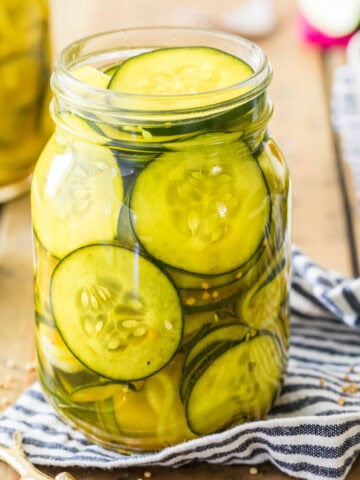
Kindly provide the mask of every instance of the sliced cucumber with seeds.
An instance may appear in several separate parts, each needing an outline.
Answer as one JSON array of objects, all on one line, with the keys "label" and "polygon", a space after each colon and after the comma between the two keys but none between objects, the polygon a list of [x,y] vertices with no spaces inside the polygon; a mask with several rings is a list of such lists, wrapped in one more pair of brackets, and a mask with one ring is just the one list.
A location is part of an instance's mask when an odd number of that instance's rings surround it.
[{"label": "sliced cucumber with seeds", "polygon": [[149,261],[133,252],[116,245],[91,245],[77,250],[69,255],[59,263],[54,272],[51,287],[51,302],[57,327],[67,346],[76,357],[91,370],[103,376],[114,380],[129,381],[145,378],[155,373],[167,364],[176,352],[181,340],[183,327],[182,310],[178,294],[170,279],[157,267]]},{"label": "sliced cucumber with seeds", "polygon": [[205,435],[220,431],[230,426],[247,421],[261,419],[266,415],[277,395],[283,370],[282,355],[276,338],[268,334],[259,334],[249,340],[226,346],[220,351],[216,352],[210,360],[194,373],[194,380],[190,382],[185,403],[186,414],[190,429],[198,435]]},{"label": "sliced cucumber with seeds", "polygon": [[[222,89],[237,84],[253,75],[253,71],[250,66],[236,57],[215,48],[196,46],[192,47],[184,47],[164,48],[147,52],[130,58],[121,64],[113,76],[109,85],[110,89],[127,93],[143,95],[178,95],[199,93]],[[201,106],[206,105],[208,101],[206,98],[199,100]],[[233,97],[240,92],[228,92],[228,98]],[[241,93],[245,93],[251,87],[244,87]]]},{"label": "sliced cucumber with seeds", "polygon": [[[251,113],[259,102],[259,98],[252,98],[244,103],[241,96],[253,88],[251,80],[253,69],[238,57],[214,48],[199,46],[188,46],[152,50],[132,57],[120,64],[114,73],[108,87],[111,90],[134,94],[130,100],[129,108],[144,108],[143,98],[138,104],[139,95],[159,96],[155,102],[149,97],[148,110],[159,112],[153,121],[144,118],[142,127],[154,137],[177,136],[197,132],[221,129],[240,117]],[[245,86],[238,85],[245,80],[249,80]],[[216,90],[216,95],[205,95]],[[225,88],[235,85],[237,88]],[[173,113],[169,113],[169,109],[173,109]],[[173,99],[169,98],[168,95],[173,95]]]},{"label": "sliced cucumber with seeds", "polygon": [[70,144],[64,145],[52,138],[48,144],[38,162],[32,189],[32,217],[35,232],[41,243],[54,257],[62,258],[70,252],[84,245],[104,240],[110,240],[116,238],[118,217],[123,200],[123,185],[119,169],[116,160],[109,149],[100,146],[90,145],[75,140]]},{"label": "sliced cucumber with seeds", "polygon": [[133,228],[140,242],[149,254],[169,266],[198,274],[213,275],[223,274],[234,270],[247,263],[256,252],[262,243],[266,234],[271,210],[271,203],[267,185],[261,170],[245,143],[240,141],[230,144],[205,147],[185,152],[166,153],[160,156],[144,168],[137,178],[133,190],[130,204]]}]

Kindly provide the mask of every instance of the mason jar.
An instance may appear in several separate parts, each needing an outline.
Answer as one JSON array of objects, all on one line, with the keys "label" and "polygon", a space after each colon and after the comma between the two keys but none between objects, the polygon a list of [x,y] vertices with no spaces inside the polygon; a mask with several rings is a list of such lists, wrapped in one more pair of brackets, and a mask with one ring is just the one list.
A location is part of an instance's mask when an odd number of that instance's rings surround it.
[{"label": "mason jar", "polygon": [[267,128],[273,110],[267,91],[272,75],[270,63],[259,46],[231,34],[178,28],[125,29],[80,40],[65,48],[58,58],[52,78],[53,100],[50,108],[57,129],[37,162],[32,185],[32,217],[34,230],[36,327],[38,374],[45,395],[63,419],[100,444],[123,452],[151,451],[226,429],[238,424],[264,418],[278,396],[286,366],[289,325],[289,175],[285,160]]},{"label": "mason jar", "polygon": [[11,199],[29,189],[31,172],[38,157],[49,135],[50,121],[48,114],[48,102],[49,56],[48,9],[47,0],[2,0],[0,7],[0,158],[0,203]]}]

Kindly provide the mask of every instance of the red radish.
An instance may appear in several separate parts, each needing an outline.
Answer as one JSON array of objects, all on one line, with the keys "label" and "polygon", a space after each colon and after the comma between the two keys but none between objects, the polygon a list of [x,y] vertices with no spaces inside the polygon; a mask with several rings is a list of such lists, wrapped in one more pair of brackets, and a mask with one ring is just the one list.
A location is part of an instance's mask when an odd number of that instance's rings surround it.
[{"label": "red radish", "polygon": [[344,36],[338,37],[332,37],[325,34],[314,28],[303,16],[299,15],[299,24],[301,33],[303,37],[307,42],[311,43],[316,44],[324,48],[327,48],[336,45],[347,45],[349,41],[352,36],[352,33]]},{"label": "red radish", "polygon": [[301,25],[303,34],[305,39],[311,42],[319,44],[324,47],[328,47],[335,44],[347,44],[351,35],[360,25],[360,0],[298,0],[298,5],[301,16]]}]

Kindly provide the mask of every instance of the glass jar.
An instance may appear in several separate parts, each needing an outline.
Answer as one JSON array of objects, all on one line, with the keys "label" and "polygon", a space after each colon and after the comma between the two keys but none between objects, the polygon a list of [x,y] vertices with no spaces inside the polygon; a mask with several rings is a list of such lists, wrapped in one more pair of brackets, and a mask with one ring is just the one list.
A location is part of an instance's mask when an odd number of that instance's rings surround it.
[{"label": "glass jar", "polygon": [[48,100],[47,96],[49,75],[48,9],[46,0],[2,0],[0,7],[0,185],[0,203],[8,200],[18,195],[28,189],[30,185],[30,176],[36,161],[49,135],[50,119],[48,113]]},{"label": "glass jar", "polygon": [[[289,175],[283,156],[266,129],[273,110],[266,90],[271,80],[271,67],[260,47],[236,36],[200,30],[155,28],[119,31],[83,39],[67,47],[58,58],[52,80],[54,94],[51,109],[57,130],[37,162],[32,187],[32,214],[35,244],[35,289],[38,374],[46,397],[64,419],[100,444],[126,452],[155,450],[266,416],[278,395],[286,365],[289,317],[288,298],[289,264]],[[140,60],[139,81],[146,70],[140,64],[153,54],[167,57],[149,84],[152,90],[166,81],[176,48],[187,55],[205,55],[203,61],[175,69],[175,76],[208,80],[206,55],[214,55],[252,68],[247,80],[206,93],[138,94],[111,90],[110,84],[128,59]],[[176,89],[177,79],[171,79],[169,89]],[[199,64],[206,69],[196,73]]]}]

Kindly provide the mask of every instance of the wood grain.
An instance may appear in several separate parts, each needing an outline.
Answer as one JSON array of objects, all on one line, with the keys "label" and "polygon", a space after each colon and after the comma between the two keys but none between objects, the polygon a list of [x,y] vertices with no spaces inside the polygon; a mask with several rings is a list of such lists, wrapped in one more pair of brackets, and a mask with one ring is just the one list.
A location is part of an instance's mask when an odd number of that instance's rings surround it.
[{"label": "wood grain", "polygon": [[[32,254],[29,199],[27,195],[3,206],[0,219],[0,304],[1,308],[0,321],[0,384],[5,381],[10,384],[10,388],[0,388],[0,399],[6,399],[10,402],[14,402],[21,393],[35,378],[34,372],[27,370],[34,358],[34,319],[32,273]],[[19,477],[10,469],[0,464],[0,480],[15,480]]]},{"label": "wood grain", "polygon": [[[352,251],[352,275],[356,276],[360,276],[360,195],[356,193],[353,174],[350,166],[342,154],[341,139],[338,134],[334,131],[334,145],[338,155],[337,164],[337,169],[343,191],[343,204],[346,215],[347,225],[347,231],[350,247]],[[331,108],[331,93],[332,85],[331,81],[334,70],[345,62],[345,49],[335,48],[324,54],[324,64],[326,69],[325,76],[329,101],[329,108]]]},{"label": "wood grain", "polygon": [[275,36],[261,44],[273,64],[274,74],[271,91],[275,109],[271,127],[274,136],[280,144],[287,159],[293,179],[293,241],[306,253],[322,264],[346,274],[351,274],[351,261],[340,188],[336,168],[336,157],[328,109],[328,99],[324,81],[325,71],[321,54],[318,50],[301,44],[297,36],[295,15],[293,11],[293,3],[285,0],[281,5],[282,18]]}]

